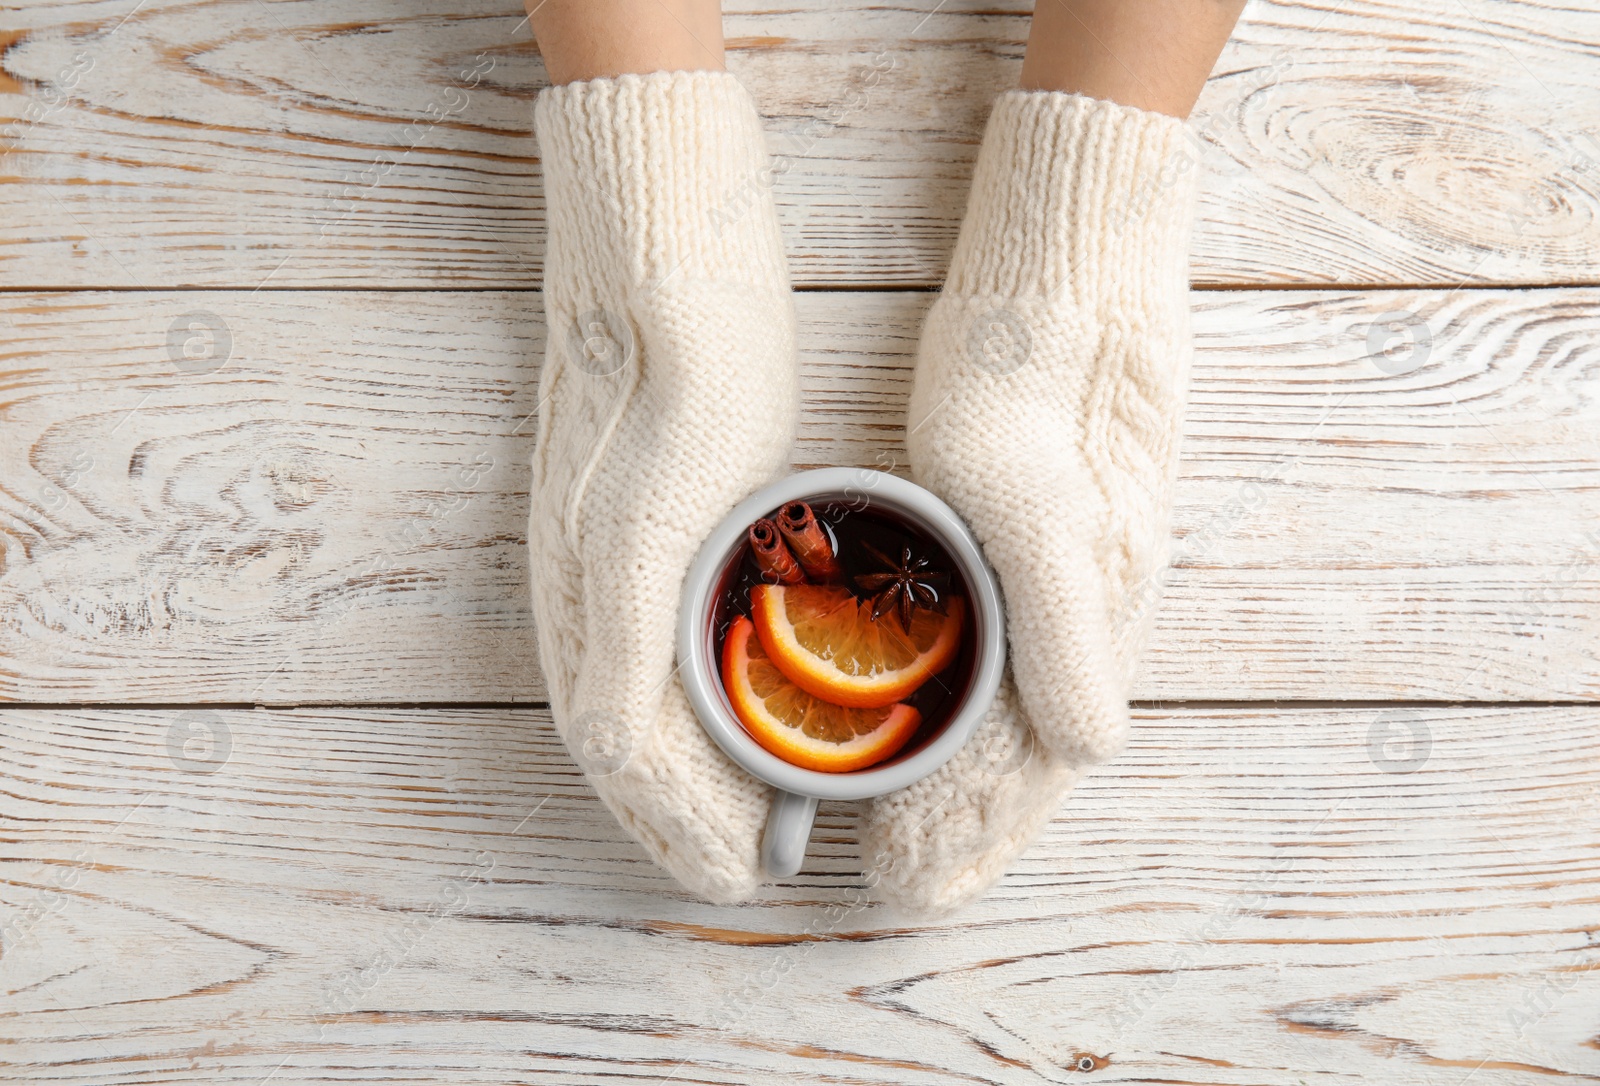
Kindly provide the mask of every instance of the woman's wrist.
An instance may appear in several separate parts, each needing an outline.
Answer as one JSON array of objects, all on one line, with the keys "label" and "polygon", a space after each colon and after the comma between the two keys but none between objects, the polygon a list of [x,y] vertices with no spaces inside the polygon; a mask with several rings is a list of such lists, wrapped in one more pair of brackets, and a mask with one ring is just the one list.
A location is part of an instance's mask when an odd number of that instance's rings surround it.
[{"label": "woman's wrist", "polygon": [[602,78],[667,71],[724,71],[724,53],[719,0],[526,0],[533,30],[552,85]]},{"label": "woman's wrist", "polygon": [[1041,0],[1033,15],[1020,84],[1020,89],[1069,92],[1186,120],[1243,7],[1244,0]]}]

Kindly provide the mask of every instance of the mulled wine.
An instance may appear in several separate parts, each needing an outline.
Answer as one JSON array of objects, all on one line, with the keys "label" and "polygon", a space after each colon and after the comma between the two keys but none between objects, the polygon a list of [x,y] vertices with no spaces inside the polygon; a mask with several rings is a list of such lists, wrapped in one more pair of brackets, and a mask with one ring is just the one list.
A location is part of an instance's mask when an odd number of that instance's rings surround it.
[{"label": "mulled wine", "polygon": [[948,552],[917,523],[859,496],[853,501],[790,502],[753,522],[718,582],[711,619],[724,692],[746,733],[768,751],[800,767],[826,772],[854,772],[912,756],[938,735],[961,707],[975,676],[977,652],[972,590]]}]

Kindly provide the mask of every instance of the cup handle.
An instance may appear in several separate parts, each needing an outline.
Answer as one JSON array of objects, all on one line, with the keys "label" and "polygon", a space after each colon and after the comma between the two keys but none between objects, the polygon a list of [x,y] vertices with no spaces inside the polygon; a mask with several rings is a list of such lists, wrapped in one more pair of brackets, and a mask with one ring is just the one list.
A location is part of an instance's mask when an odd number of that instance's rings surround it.
[{"label": "cup handle", "polygon": [[801,868],[818,804],[817,798],[779,790],[776,794],[766,824],[761,847],[762,864],[768,875],[775,877],[788,877],[797,873]]}]

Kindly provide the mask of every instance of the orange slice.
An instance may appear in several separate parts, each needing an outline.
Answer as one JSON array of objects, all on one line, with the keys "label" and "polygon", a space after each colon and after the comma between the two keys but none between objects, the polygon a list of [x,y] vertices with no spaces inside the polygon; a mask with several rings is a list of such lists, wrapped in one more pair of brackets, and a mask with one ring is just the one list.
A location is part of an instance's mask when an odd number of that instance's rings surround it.
[{"label": "orange slice", "polygon": [[902,700],[952,662],[959,648],[965,607],[962,597],[951,597],[945,615],[923,608],[915,609],[910,630],[906,631],[892,612],[873,621],[870,602],[859,600],[844,586],[802,585],[785,586],[761,585],[751,589],[752,611],[757,633],[769,657],[782,673],[804,691],[839,705],[856,708],[877,708]]},{"label": "orange slice", "polygon": [[724,646],[722,667],[724,687],[736,714],[752,737],[765,749],[794,765],[823,772],[847,772],[865,768],[894,755],[908,742],[922,721],[919,711],[902,703],[873,709],[853,709],[835,705],[809,695],[786,679],[767,657],[750,619],[740,615],[732,624]]}]

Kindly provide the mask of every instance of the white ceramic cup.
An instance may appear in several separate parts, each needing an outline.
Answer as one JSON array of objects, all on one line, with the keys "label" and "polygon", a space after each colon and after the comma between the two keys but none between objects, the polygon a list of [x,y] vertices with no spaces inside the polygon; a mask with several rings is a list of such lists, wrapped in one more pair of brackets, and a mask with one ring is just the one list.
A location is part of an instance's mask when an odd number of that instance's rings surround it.
[{"label": "white ceramic cup", "polygon": [[[678,632],[679,678],[702,725],[726,754],[749,773],[778,789],[762,839],[762,864],[770,875],[783,878],[797,873],[802,863],[819,799],[856,800],[879,796],[909,786],[944,765],[971,738],[994,700],[1005,664],[1004,616],[998,584],[975,539],[953,510],[935,495],[909,481],[870,469],[828,468],[794,474],[764,488],[736,507],[706,541],[687,575],[682,593]],[[750,524],[788,503],[803,500],[818,508],[842,503],[854,510],[879,508],[911,522],[943,547],[969,587],[976,639],[974,674],[964,697],[942,730],[918,750],[879,766],[848,773],[824,773],[792,765],[763,748],[746,731],[733,712],[721,683],[712,619],[719,589],[731,564],[741,556]]]}]

